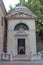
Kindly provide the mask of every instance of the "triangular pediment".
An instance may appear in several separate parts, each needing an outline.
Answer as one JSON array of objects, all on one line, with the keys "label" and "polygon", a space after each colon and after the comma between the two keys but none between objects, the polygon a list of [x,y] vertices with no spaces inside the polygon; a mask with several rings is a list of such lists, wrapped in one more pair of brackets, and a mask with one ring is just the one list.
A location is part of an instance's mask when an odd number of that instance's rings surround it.
[{"label": "triangular pediment", "polygon": [[[29,18],[33,16],[27,14],[27,13],[22,12],[21,14],[20,12],[13,15],[14,18]],[[11,14],[11,16],[12,16],[12,15]]]},{"label": "triangular pediment", "polygon": [[33,16],[23,12],[17,12],[17,13],[10,15],[7,16],[7,18],[19,19],[24,18],[22,19],[31,18],[35,18],[34,14]]}]

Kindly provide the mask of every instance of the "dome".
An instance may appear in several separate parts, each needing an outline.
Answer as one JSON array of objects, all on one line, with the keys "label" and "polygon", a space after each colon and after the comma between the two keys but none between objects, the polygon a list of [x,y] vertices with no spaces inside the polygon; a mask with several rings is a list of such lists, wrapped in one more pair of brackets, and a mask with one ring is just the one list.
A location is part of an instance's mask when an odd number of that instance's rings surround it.
[{"label": "dome", "polygon": [[[18,14],[23,13],[21,14],[26,13],[24,14],[28,15],[28,18],[35,18],[37,17],[31,12],[33,11],[29,11],[31,10],[24,6],[18,6],[16,7],[10,12],[9,16],[15,16],[13,15]],[[17,16],[16,15],[16,17],[17,17]],[[23,15],[23,17],[24,17],[24,16]],[[29,16],[30,16],[31,17],[29,17]]]},{"label": "dome", "polygon": [[28,9],[28,8],[24,6],[17,6],[15,9],[15,11],[26,11],[27,13]]},{"label": "dome", "polygon": [[18,12],[22,12],[26,13],[30,15],[33,14],[30,10],[31,9],[26,8],[28,7],[22,6],[18,6],[14,8],[10,14],[13,14]]}]

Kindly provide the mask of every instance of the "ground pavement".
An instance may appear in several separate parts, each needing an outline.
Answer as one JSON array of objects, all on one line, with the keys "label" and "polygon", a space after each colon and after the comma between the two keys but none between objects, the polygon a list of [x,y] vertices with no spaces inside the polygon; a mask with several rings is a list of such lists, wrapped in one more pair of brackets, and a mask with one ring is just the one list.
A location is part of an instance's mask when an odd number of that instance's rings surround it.
[{"label": "ground pavement", "polygon": [[43,65],[43,60],[40,60],[36,61],[11,61],[13,62],[9,61],[0,61],[0,65]]}]

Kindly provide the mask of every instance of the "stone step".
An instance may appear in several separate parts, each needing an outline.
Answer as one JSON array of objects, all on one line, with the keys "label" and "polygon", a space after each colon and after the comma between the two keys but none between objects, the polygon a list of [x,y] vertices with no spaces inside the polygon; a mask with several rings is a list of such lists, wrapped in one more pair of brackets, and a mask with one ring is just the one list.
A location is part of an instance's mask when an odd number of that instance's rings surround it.
[{"label": "stone step", "polygon": [[25,55],[16,55],[18,56],[14,56],[13,59],[14,60],[19,60],[17,61],[21,60],[19,61],[24,60],[29,60],[31,59],[27,56]]}]

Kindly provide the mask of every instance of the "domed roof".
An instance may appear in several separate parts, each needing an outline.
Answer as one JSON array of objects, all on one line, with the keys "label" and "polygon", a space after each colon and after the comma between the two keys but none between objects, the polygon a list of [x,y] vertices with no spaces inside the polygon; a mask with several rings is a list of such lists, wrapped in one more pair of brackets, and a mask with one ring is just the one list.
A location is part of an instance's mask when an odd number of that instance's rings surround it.
[{"label": "domed roof", "polygon": [[28,9],[28,8],[24,6],[17,6],[15,9],[15,11],[21,11],[19,10],[23,11],[26,11],[27,13]]},{"label": "domed roof", "polygon": [[24,6],[18,6],[14,8],[11,13],[12,14],[19,12],[23,12],[29,14],[29,15],[32,14],[34,14],[30,11],[31,10]]},{"label": "domed roof", "polygon": [[[25,18],[36,18],[36,16],[32,13],[32,11],[30,11],[31,10],[24,6],[18,6],[13,9],[8,16],[10,17],[14,16],[15,17],[14,15],[16,14],[16,16],[17,18],[20,18],[20,16],[18,16],[18,15],[26,14]],[[23,18],[24,16],[21,17]],[[19,14],[17,15],[17,14]]]}]

